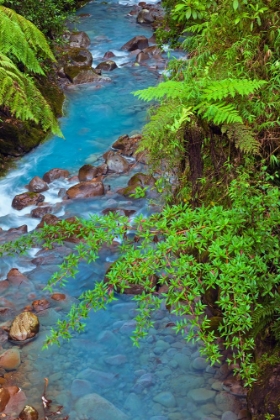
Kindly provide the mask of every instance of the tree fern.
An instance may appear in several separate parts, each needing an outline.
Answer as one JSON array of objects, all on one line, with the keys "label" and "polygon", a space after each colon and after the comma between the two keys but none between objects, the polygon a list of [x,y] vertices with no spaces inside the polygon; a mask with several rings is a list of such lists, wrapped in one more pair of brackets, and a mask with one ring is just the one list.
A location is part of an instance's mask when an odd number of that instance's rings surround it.
[{"label": "tree fern", "polygon": [[251,153],[255,154],[259,153],[260,143],[256,139],[252,130],[250,127],[244,125],[244,124],[237,123],[235,124],[224,124],[222,127],[222,133],[226,134],[229,140],[231,140],[239,149],[245,153]]},{"label": "tree fern", "polygon": [[13,11],[0,5],[0,19],[1,23],[0,34],[0,106],[4,106],[8,108],[13,115],[22,120],[31,120],[40,124],[45,131],[51,130],[55,134],[62,135],[55,117],[49,105],[35,85],[31,77],[27,74],[20,71],[15,62],[21,62],[25,67],[27,71],[39,74],[44,74],[40,64],[37,58],[37,53],[44,57],[54,60],[54,57],[44,36],[33,24]]},{"label": "tree fern", "polygon": [[201,97],[203,100],[211,102],[211,101],[222,100],[225,98],[230,97],[234,98],[238,94],[242,96],[247,96],[254,93],[254,91],[258,89],[263,86],[266,82],[262,80],[235,79],[228,78],[223,80],[211,81],[208,86],[204,88]]},{"label": "tree fern", "polygon": [[0,53],[0,104],[4,105],[10,109],[11,113],[15,115],[18,118],[24,120],[32,120],[37,123],[40,123],[45,131],[51,129],[53,133],[61,135],[61,133],[56,120],[49,105],[34,84],[30,76],[22,74],[12,61],[6,56]]}]

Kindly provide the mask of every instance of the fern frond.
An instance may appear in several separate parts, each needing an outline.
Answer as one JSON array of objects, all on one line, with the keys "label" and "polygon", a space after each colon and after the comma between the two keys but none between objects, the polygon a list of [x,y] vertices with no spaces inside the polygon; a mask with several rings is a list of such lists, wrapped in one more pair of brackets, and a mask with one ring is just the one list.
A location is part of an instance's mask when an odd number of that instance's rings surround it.
[{"label": "fern frond", "polygon": [[182,99],[184,96],[184,89],[186,88],[186,84],[183,82],[173,81],[169,81],[163,82],[154,87],[150,87],[146,89],[140,90],[133,92],[134,96],[138,96],[141,99],[148,102],[154,100],[158,100],[163,98],[170,99]]},{"label": "fern frond", "polygon": [[43,34],[31,22],[19,15],[14,11],[3,6],[0,6],[0,19],[1,23],[0,36],[0,50],[2,53],[14,56],[18,61],[23,63],[29,71],[40,74],[44,74],[36,55],[38,53],[43,57],[48,58],[55,62],[55,59]]},{"label": "fern frond", "polygon": [[206,102],[202,102],[193,109],[196,110],[198,115],[210,122],[212,122],[217,125],[225,123],[231,124],[234,123],[241,123],[243,122],[241,117],[233,104],[222,102],[213,104]]},{"label": "fern frond", "polygon": [[22,120],[31,120],[36,123],[40,123],[45,131],[50,129],[53,133],[61,136],[62,135],[57,122],[49,105],[35,85],[30,77],[20,72],[14,63],[6,56],[0,53],[0,106],[2,105],[8,107],[13,115]]},{"label": "fern frond", "polygon": [[235,146],[241,150],[242,152],[247,153],[255,154],[259,153],[260,145],[256,139],[253,132],[250,127],[246,126],[243,124],[236,123],[229,125],[226,124],[221,127],[222,133],[226,133],[227,137],[234,142]]},{"label": "fern frond", "polygon": [[242,96],[247,96],[251,94],[268,82],[261,80],[235,79],[224,79],[217,81],[212,81],[207,87],[203,89],[202,95],[202,99],[210,102],[211,101],[221,100],[226,98],[230,96],[230,97],[234,98],[238,94]]}]

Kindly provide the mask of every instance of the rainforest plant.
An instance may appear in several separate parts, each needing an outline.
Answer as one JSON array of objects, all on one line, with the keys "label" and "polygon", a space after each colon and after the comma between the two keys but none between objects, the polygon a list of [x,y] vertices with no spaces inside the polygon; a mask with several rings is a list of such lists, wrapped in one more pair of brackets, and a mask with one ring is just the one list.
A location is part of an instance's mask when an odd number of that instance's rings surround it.
[{"label": "rainforest plant", "polygon": [[[260,320],[265,318],[253,314],[267,311],[268,322],[262,328],[269,328],[271,321],[271,310],[265,308],[269,299],[279,301],[278,292],[280,279],[279,248],[279,190],[266,182],[264,173],[260,177],[242,173],[231,184],[228,189],[229,206],[202,206],[194,210],[187,204],[168,206],[159,213],[148,217],[138,216],[132,221],[125,217],[111,214],[103,217],[95,215],[86,220],[81,220],[71,223],[64,221],[54,226],[46,226],[37,232],[1,246],[1,255],[22,252],[39,243],[48,249],[61,244],[69,238],[78,237],[81,241],[50,280],[46,289],[51,291],[60,284],[64,285],[68,277],[75,277],[81,258],[90,263],[96,260],[102,246],[112,243],[116,238],[120,238],[119,256],[107,274],[105,281],[97,282],[92,290],[85,291],[80,297],[80,303],[73,306],[66,319],[61,319],[46,342],[46,346],[72,337],[74,331],[82,331],[85,327],[83,320],[88,317],[90,311],[105,308],[108,303],[117,298],[116,292],[122,292],[133,284],[139,285],[144,292],[134,298],[138,303],[137,325],[132,339],[137,344],[146,336],[153,323],[152,314],[164,299],[168,308],[179,317],[175,329],[178,333],[182,333],[187,340],[203,341],[202,353],[211,359],[212,364],[219,361],[220,354],[216,339],[221,336],[226,347],[232,351],[232,358],[227,361],[236,364],[238,372],[249,386],[254,380],[255,370],[253,355],[255,340],[253,332]],[[164,284],[167,293],[159,294],[158,290]],[[280,328],[275,319],[272,333]],[[128,230],[134,234],[127,237]]]},{"label": "rainforest plant", "polygon": [[10,9],[0,5],[0,19],[1,23],[0,38],[0,106],[16,117],[22,120],[31,120],[36,123],[40,123],[45,131],[51,130],[55,134],[61,135],[57,121],[49,105],[35,85],[32,75],[45,75],[39,60],[46,59],[54,61],[55,59],[49,46],[43,34],[29,21]]}]

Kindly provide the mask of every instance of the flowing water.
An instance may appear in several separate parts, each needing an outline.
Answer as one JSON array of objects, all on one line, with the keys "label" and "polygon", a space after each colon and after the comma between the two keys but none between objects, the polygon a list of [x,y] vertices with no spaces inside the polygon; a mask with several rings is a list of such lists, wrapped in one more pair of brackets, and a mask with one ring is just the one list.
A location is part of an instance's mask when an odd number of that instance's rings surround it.
[{"label": "flowing water", "polygon": [[[220,419],[227,410],[238,412],[239,402],[231,395],[222,392],[221,369],[210,366],[199,354],[199,347],[194,344],[187,344],[182,336],[177,336],[171,326],[175,319],[163,306],[154,314],[155,324],[139,349],[132,346],[130,335],[133,330],[136,305],[130,297],[122,296],[105,311],[92,313],[84,333],[67,343],[41,351],[42,344],[50,329],[63,314],[67,312],[81,292],[93,286],[94,282],[102,279],[109,263],[115,259],[114,250],[107,250],[94,265],[80,264],[80,271],[75,280],[70,281],[63,291],[67,296],[65,301],[55,302],[43,291],[43,287],[64,256],[71,251],[73,245],[69,244],[51,251],[42,251],[34,248],[26,257],[8,257],[2,260],[0,266],[1,280],[5,279],[8,271],[15,266],[26,275],[26,281],[15,287],[10,286],[2,292],[2,297],[11,302],[9,315],[17,313],[36,299],[48,298],[52,307],[40,314],[40,333],[37,339],[21,348],[21,367],[16,371],[5,375],[10,381],[18,384],[26,394],[28,404],[35,406],[42,417],[41,398],[44,386],[44,377],[49,379],[48,398],[52,398],[54,405],[63,405],[63,416],[69,415],[70,420],[163,420]],[[81,18],[77,29],[86,31],[91,40],[90,48],[96,66],[101,60],[106,51],[113,51],[119,68],[109,74],[111,81],[98,86],[91,84],[76,86],[68,90],[64,117],[60,120],[65,139],[51,138],[19,161],[16,170],[12,170],[5,179],[0,181],[0,226],[5,230],[27,224],[29,231],[36,227],[38,220],[30,216],[31,207],[18,211],[11,208],[12,197],[26,190],[25,185],[36,175],[40,176],[54,167],[68,169],[73,176],[84,163],[101,162],[100,157],[120,135],[127,133],[131,135],[140,131],[146,120],[146,105],[136,99],[131,92],[157,83],[161,73],[155,68],[133,65],[134,58],[120,50],[121,46],[136,35],[144,35],[148,38],[153,34],[149,27],[137,25],[133,16],[128,16],[131,4],[127,2],[96,2],[90,3],[78,12],[91,15]],[[131,208],[137,211],[149,212],[146,200],[129,200],[113,192],[101,198],[65,202],[57,195],[61,188],[67,188],[75,183],[67,180],[59,180],[52,183],[50,190],[45,193],[46,201],[53,206],[53,213],[63,218],[75,215],[86,217],[91,213],[99,213],[107,207]],[[106,181],[113,191],[126,184],[127,176],[111,176]],[[107,400],[102,402],[92,394],[97,394]],[[1,315],[0,322],[7,321],[6,315]],[[10,348],[12,344],[4,343],[4,348]],[[0,306],[6,305],[8,301],[0,301]],[[144,169],[139,165],[135,171]]]}]

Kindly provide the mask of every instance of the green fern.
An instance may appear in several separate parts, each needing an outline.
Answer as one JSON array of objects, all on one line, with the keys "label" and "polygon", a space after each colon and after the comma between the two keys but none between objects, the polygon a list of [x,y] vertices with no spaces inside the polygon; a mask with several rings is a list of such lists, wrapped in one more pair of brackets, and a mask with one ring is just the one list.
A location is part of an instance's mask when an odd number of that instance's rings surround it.
[{"label": "green fern", "polygon": [[37,58],[37,54],[44,58],[55,60],[47,42],[43,34],[30,22],[10,9],[0,5],[0,19],[1,23],[0,36],[0,106],[4,106],[8,108],[13,115],[22,120],[31,120],[40,124],[45,131],[51,130],[53,134],[62,136],[56,119],[49,105],[35,85],[31,77],[18,69],[16,62],[21,62],[29,72],[40,74],[44,74],[43,70]]},{"label": "green fern", "polygon": [[247,96],[254,93],[254,91],[260,89],[267,82],[262,80],[235,79],[228,78],[223,80],[216,81],[212,81],[207,87],[203,89],[203,92],[201,96],[202,99],[209,102],[218,100],[222,100],[228,97],[234,98],[237,94],[243,96]]},{"label": "green fern", "polygon": [[271,301],[266,300],[265,302],[256,309],[252,315],[252,319],[253,327],[251,332],[251,336],[255,338],[259,334],[269,328],[276,340],[280,340],[280,296],[276,295],[274,299]]},{"label": "green fern", "polygon": [[250,127],[244,125],[244,124],[237,123],[235,124],[224,124],[221,129],[223,134],[226,134],[229,140],[231,140],[241,151],[245,153],[259,154],[260,144],[256,139],[252,130]]}]

